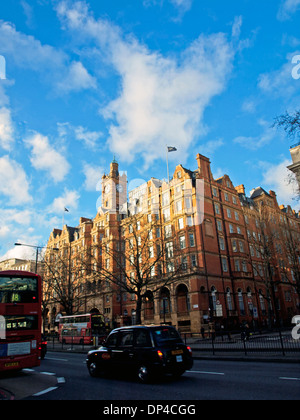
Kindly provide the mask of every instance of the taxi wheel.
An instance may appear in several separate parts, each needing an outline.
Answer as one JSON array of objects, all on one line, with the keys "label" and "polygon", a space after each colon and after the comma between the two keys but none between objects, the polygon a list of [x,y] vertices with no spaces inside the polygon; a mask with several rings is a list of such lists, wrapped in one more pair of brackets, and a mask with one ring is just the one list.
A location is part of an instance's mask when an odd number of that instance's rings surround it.
[{"label": "taxi wheel", "polygon": [[149,368],[145,365],[140,365],[138,369],[138,378],[141,383],[148,383],[150,379],[150,375]]},{"label": "taxi wheel", "polygon": [[99,369],[96,362],[95,361],[91,362],[88,366],[88,368],[90,376],[94,377],[98,377],[100,372],[99,373]]}]

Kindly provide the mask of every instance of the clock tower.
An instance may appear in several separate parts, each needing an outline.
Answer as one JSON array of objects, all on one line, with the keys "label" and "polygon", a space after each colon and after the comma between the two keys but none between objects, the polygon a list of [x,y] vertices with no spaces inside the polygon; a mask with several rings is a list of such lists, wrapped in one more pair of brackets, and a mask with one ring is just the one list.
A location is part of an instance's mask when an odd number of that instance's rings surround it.
[{"label": "clock tower", "polygon": [[110,171],[108,175],[103,174],[102,181],[102,210],[104,213],[108,211],[110,213],[127,213],[127,178],[125,173],[120,175],[118,162],[114,158],[110,165]]}]

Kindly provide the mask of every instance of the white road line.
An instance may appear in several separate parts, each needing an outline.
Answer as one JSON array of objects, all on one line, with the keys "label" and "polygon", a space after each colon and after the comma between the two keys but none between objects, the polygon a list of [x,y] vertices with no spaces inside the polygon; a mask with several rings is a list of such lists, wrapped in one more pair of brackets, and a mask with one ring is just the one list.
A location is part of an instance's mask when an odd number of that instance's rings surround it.
[{"label": "white road line", "polygon": [[57,377],[57,383],[65,383],[66,382],[64,377]]},{"label": "white road line", "polygon": [[62,361],[66,361],[67,363],[68,359],[64,359],[60,358],[48,357],[48,356],[44,359],[49,360]]},{"label": "white road line", "polygon": [[33,396],[39,396],[49,392],[53,390],[57,389],[57,387],[50,387],[46,389],[37,393],[33,394]]},{"label": "white road line", "polygon": [[46,372],[42,371],[44,372],[40,372],[40,374],[48,375],[52,376],[56,375],[56,373],[50,372]]},{"label": "white road line", "polygon": [[300,381],[300,378],[288,377],[279,377],[279,379],[286,380],[291,380]]},{"label": "white road line", "polygon": [[188,372],[193,373],[206,374],[217,375],[221,375],[221,376],[225,375],[225,373],[217,372],[200,371],[195,371],[189,370],[188,369],[187,374]]}]

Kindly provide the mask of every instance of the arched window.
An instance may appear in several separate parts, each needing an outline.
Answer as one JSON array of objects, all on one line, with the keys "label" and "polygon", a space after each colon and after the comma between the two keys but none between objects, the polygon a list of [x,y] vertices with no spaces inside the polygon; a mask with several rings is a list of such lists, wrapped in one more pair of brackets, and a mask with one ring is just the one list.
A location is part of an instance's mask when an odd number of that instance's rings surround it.
[{"label": "arched window", "polygon": [[164,314],[169,314],[171,311],[170,290],[165,287],[164,286],[161,290],[160,297],[160,313],[166,315]]},{"label": "arched window", "polygon": [[177,311],[180,312],[187,312],[190,310],[190,306],[188,290],[186,285],[182,284],[178,286],[177,291],[177,296],[176,294],[177,302]]},{"label": "arched window", "polygon": [[227,288],[226,290],[226,294],[227,308],[230,312],[231,311],[233,310],[232,303],[232,298],[230,288]]},{"label": "arched window", "polygon": [[217,291],[215,287],[213,285],[211,288],[211,298],[213,310],[216,311],[216,303],[217,299],[216,295]]},{"label": "arched window", "polygon": [[241,315],[245,315],[245,309],[243,295],[242,289],[239,288],[238,291],[238,298],[240,313]]},{"label": "arched window", "polygon": [[253,314],[253,305],[252,296],[252,292],[250,287],[247,287],[247,299],[249,311],[252,316]]},{"label": "arched window", "polygon": [[266,313],[265,303],[263,294],[261,289],[259,289],[259,297],[260,307],[263,315],[267,314]]}]

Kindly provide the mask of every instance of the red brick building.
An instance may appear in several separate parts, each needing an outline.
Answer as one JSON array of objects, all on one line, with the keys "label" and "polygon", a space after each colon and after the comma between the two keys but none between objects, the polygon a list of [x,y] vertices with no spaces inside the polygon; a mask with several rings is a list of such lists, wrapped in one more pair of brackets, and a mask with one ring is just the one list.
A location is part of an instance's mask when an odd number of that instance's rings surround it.
[{"label": "red brick building", "polygon": [[[48,279],[52,276],[50,268],[64,258],[65,276],[60,277],[61,284],[65,277],[76,290],[72,302],[74,313],[94,310],[104,313],[108,324],[112,326],[135,322],[139,284],[137,278],[147,279],[141,288],[141,322],[146,323],[170,322],[183,331],[198,332],[212,324],[217,328],[234,329],[245,321],[255,327],[262,327],[277,320],[281,324],[290,325],[291,318],[299,309],[299,256],[300,218],[291,208],[278,205],[275,192],[257,188],[251,191],[250,197],[246,197],[243,185],[235,187],[227,174],[217,180],[213,178],[208,157],[197,154],[197,168],[193,172],[178,164],[170,182],[165,182],[154,178],[130,192],[127,200],[127,181],[124,174],[120,174],[117,162],[113,161],[110,166],[110,173],[102,177],[102,206],[93,220],[81,218],[79,226],[72,228],[65,226],[62,231],[55,229],[50,235],[46,256],[48,267]],[[56,313],[66,311],[54,290],[49,295],[49,324],[53,322]],[[131,289],[121,287],[125,283],[134,285]]]}]

